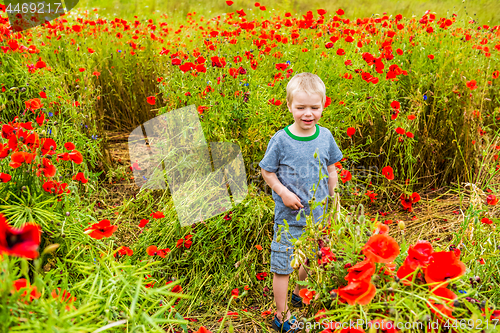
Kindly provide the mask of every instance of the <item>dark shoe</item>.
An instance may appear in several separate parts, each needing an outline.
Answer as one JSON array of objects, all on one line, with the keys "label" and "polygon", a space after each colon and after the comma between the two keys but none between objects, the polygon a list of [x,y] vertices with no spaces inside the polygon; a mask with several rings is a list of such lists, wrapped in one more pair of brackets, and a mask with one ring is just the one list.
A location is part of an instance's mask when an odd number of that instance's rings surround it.
[{"label": "dark shoe", "polygon": [[296,318],[297,317],[293,316],[288,320],[282,323],[280,323],[280,322],[276,315],[275,315],[273,320],[272,323],[272,328],[276,331],[282,333],[296,333],[300,331],[300,328],[291,329],[295,322],[297,322]]},{"label": "dark shoe", "polygon": [[304,304],[301,297],[297,295],[292,292],[292,297],[291,302],[293,307],[297,308],[301,308],[305,305]]}]

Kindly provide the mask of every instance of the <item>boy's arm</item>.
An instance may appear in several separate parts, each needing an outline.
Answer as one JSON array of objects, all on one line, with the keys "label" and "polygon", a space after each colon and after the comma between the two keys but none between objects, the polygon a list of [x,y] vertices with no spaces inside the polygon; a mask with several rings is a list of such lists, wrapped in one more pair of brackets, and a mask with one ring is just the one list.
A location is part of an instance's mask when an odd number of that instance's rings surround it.
[{"label": "boy's arm", "polygon": [[264,179],[267,184],[282,198],[283,204],[291,209],[296,210],[304,207],[301,202],[300,198],[294,193],[287,188],[281,183],[277,177],[276,173],[271,172],[264,170],[266,169],[261,168],[261,172]]},{"label": "boy's arm", "polygon": [[338,220],[338,216],[340,209],[340,197],[339,193],[335,193],[335,189],[338,185],[338,175],[337,170],[335,164],[334,164],[327,166],[328,175],[328,179],[329,195],[334,199],[333,202],[333,206],[330,206],[337,210],[337,212],[334,216],[334,220]]},{"label": "boy's arm", "polygon": [[263,177],[263,178],[269,187],[281,197],[286,191],[290,191],[278,180],[276,173],[271,172],[264,170],[266,169],[261,168],[261,173]]}]

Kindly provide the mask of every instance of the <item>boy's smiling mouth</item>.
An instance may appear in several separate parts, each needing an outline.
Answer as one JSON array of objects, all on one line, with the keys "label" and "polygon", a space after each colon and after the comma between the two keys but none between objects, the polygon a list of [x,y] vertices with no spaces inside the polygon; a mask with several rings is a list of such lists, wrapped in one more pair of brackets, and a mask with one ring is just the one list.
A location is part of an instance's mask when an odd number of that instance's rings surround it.
[{"label": "boy's smiling mouth", "polygon": [[309,124],[313,123],[314,119],[302,119],[303,122],[307,124]]}]

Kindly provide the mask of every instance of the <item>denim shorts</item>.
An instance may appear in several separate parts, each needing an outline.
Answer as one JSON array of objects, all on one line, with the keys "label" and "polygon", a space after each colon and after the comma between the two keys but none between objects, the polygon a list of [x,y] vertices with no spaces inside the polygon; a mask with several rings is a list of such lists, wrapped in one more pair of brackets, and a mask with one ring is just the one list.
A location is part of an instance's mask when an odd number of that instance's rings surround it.
[{"label": "denim shorts", "polygon": [[276,239],[279,229],[277,224],[275,222],[274,227],[274,231],[273,240],[271,246],[270,272],[280,274],[287,275],[291,274],[294,270],[291,266],[291,261],[293,257],[293,253],[294,247],[290,240],[293,238],[298,239],[302,235],[305,230],[305,226],[289,226],[289,231],[285,233],[284,228],[282,230],[280,242],[277,242]]}]

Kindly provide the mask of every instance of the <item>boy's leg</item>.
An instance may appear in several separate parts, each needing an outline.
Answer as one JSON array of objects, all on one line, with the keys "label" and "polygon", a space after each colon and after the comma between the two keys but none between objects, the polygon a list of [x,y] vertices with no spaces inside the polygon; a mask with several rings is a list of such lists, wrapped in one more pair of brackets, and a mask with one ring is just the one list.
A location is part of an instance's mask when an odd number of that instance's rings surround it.
[{"label": "boy's leg", "polygon": [[[273,291],[277,309],[277,318],[282,322],[283,322],[289,319],[291,315],[290,311],[288,310],[287,303],[289,275],[280,274],[274,273],[273,282]],[[283,316],[286,312],[285,320],[283,320]]]},{"label": "boy's leg", "polygon": [[[307,272],[304,267],[304,265],[301,265],[299,269],[299,276],[298,280],[300,281],[304,281],[307,277]],[[299,295],[299,293],[300,289],[304,288],[304,287],[297,284],[293,292],[294,294]]]}]

